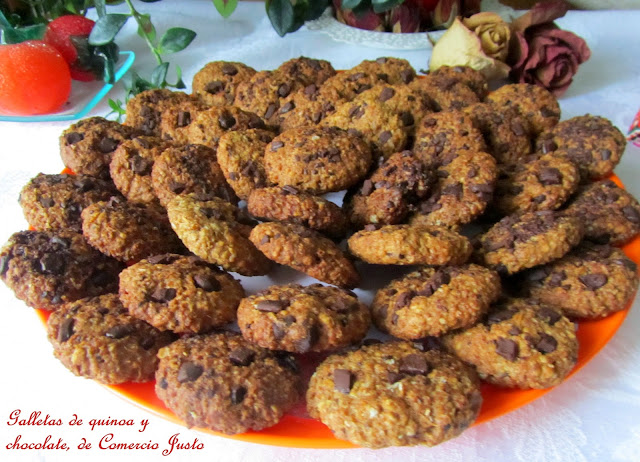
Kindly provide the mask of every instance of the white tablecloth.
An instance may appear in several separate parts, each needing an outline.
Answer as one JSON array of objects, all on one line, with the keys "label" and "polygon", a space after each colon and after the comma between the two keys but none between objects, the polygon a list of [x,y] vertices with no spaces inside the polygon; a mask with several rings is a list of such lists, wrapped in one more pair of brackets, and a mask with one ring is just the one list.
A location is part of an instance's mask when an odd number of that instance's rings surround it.
[{"label": "white tablecloth", "polygon": [[[202,461],[359,460],[535,462],[640,461],[640,308],[637,302],[613,340],[583,370],[539,400],[499,419],[471,428],[460,437],[434,448],[393,448],[382,450],[320,450],[279,448],[239,442],[196,432],[163,420],[129,404],[94,382],[73,376],[52,355],[43,327],[33,311],[20,301],[2,284],[0,288],[0,397],[0,460],[64,461],[71,460],[181,460]],[[324,34],[303,29],[282,39],[275,34],[264,14],[263,4],[242,3],[229,20],[220,19],[209,1],[168,0],[152,4],[135,3],[141,11],[150,11],[160,32],[170,26],[184,25],[198,31],[198,37],[188,49],[170,58],[182,67],[187,81],[209,60],[237,60],[259,69],[275,68],[284,60],[302,55],[330,60],[337,69],[351,67],[362,60],[390,54],[407,59],[418,69],[427,67],[429,54],[426,50],[393,52],[335,42]],[[594,54],[581,68],[572,87],[560,101],[564,118],[590,113],[605,116],[625,132],[640,104],[640,11],[613,12],[571,12],[557,23],[585,38]],[[16,200],[21,187],[38,172],[57,173],[63,168],[58,152],[57,138],[68,123],[5,123],[0,123],[1,162],[0,173],[0,243],[4,243],[13,232],[28,227]],[[112,431],[115,442],[158,442],[162,449],[176,432],[185,443],[196,438],[205,445],[202,450],[189,450],[163,457],[160,450],[103,450],[96,448],[99,438]],[[632,193],[640,197],[640,149],[629,145],[617,172]],[[148,72],[154,66],[149,54],[135,34],[134,24],[127,24],[118,39],[122,48],[137,51],[136,70]],[[8,425],[11,412],[19,408],[24,418],[34,410],[63,421],[62,427]],[[7,450],[19,434],[24,442],[41,442],[50,434],[54,443],[61,437],[72,447],[69,451]],[[136,426],[89,428],[89,419],[135,419]],[[81,427],[67,425],[74,413],[85,422]],[[94,444],[91,450],[77,449],[83,438]],[[104,103],[92,112],[104,116],[109,110]],[[150,419],[145,432],[138,432],[141,419]],[[117,87],[111,96],[122,96],[122,87]]]}]

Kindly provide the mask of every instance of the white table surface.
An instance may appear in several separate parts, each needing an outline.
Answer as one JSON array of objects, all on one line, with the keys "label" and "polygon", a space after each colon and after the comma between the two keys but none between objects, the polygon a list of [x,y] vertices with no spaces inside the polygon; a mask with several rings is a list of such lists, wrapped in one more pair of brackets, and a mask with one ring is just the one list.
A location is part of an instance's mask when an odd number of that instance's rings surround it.
[{"label": "white table surface", "polygon": [[[168,422],[130,404],[94,382],[73,376],[53,356],[42,325],[34,313],[0,284],[0,461],[116,460],[263,461],[361,460],[534,462],[567,461],[640,461],[640,310],[637,302],[613,340],[581,371],[541,399],[499,419],[469,429],[461,437],[434,448],[392,448],[375,451],[362,449],[338,450],[287,449],[240,442],[196,432]],[[275,34],[266,18],[262,4],[243,3],[228,21],[220,18],[209,1],[168,0],[152,4],[135,3],[141,11],[150,11],[158,29],[181,25],[197,30],[199,36],[188,49],[172,57],[172,61],[182,67],[187,81],[209,60],[240,60],[258,69],[274,68],[287,59],[301,55],[330,60],[337,69],[351,67],[363,60],[389,55],[406,58],[418,69],[428,66],[428,50],[393,52],[335,42],[322,33],[303,29],[282,39]],[[581,67],[573,85],[560,101],[564,118],[590,113],[605,116],[625,132],[640,104],[640,11],[612,12],[571,12],[557,23],[587,39],[593,57]],[[59,173],[63,166],[58,153],[57,137],[69,123],[0,123],[0,243],[4,243],[12,233],[27,227],[16,199],[22,186],[39,172]],[[112,431],[115,442],[158,442],[162,450],[171,436],[179,432],[181,441],[201,440],[205,448],[161,456],[161,450],[118,451],[97,449],[98,439]],[[640,197],[640,150],[630,145],[616,172],[634,195]],[[135,34],[134,24],[128,24],[117,39],[123,49],[133,49],[139,55],[134,68],[143,72],[154,67],[149,54]],[[35,410],[64,421],[62,427],[8,426],[11,412],[20,408],[23,418]],[[19,434],[24,442],[39,442],[51,434],[53,443],[62,437],[72,448],[68,451],[7,450]],[[101,427],[91,431],[88,420],[109,418],[134,419],[136,427]],[[74,414],[85,421],[83,426],[72,427],[67,424]],[[90,450],[76,449],[83,437],[94,446]],[[104,103],[94,110],[93,115],[104,115],[109,111]],[[150,420],[145,432],[138,432],[141,419]],[[115,88],[111,96],[122,96],[122,87]]]}]

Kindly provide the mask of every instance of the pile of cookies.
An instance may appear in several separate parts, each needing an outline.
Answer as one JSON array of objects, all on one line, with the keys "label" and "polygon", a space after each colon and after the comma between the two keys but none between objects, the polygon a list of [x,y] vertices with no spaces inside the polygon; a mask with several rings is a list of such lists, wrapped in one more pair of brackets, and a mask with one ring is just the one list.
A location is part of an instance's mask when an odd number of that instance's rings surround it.
[{"label": "pile of cookies", "polygon": [[[242,63],[212,62],[194,76],[193,95],[154,88],[129,100],[124,125],[95,116],[70,126],[60,137],[60,155],[72,174],[39,174],[24,187],[19,200],[31,230],[14,233],[0,253],[0,278],[29,306],[52,311],[47,330],[56,355],[73,373],[107,383],[155,380],[157,396],[186,423],[231,434],[273,426],[305,393],[308,413],[328,425],[337,437],[368,447],[441,443],[458,435],[473,423],[482,407],[481,380],[505,387],[546,388],[560,383],[576,365],[578,346],[573,320],[599,318],[627,307],[638,285],[636,265],[618,248],[640,232],[640,204],[608,178],[625,150],[625,138],[608,120],[590,114],[561,122],[558,101],[544,89],[526,84],[506,85],[491,93],[483,76],[470,68],[443,68],[420,78],[406,60],[383,57],[337,73],[329,62],[301,57],[285,62],[276,70],[258,72]],[[329,285],[275,285],[249,295],[229,271],[247,277],[269,275],[275,264],[286,265]],[[370,308],[350,290],[361,286],[361,277],[390,269],[371,265],[414,266],[403,276],[377,288]],[[298,361],[312,352],[324,355],[308,385],[303,383]],[[328,200],[325,194],[346,190],[341,205]],[[387,342],[365,338],[373,325]],[[222,329],[236,321],[240,333]]]}]

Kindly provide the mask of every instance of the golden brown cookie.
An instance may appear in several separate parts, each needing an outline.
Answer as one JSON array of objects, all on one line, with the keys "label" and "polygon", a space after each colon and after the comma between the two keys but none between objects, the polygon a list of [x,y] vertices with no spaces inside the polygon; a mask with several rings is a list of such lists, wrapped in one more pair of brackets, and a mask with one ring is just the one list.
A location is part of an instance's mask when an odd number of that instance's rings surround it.
[{"label": "golden brown cookie", "polygon": [[400,84],[407,84],[414,80],[416,72],[407,60],[398,58],[388,57],[380,57],[375,60],[365,60],[350,70],[351,73],[357,73],[362,72],[366,74],[373,75],[380,81],[393,85]]},{"label": "golden brown cookie", "polygon": [[316,284],[304,287],[294,283],[283,286],[273,286],[255,295],[242,300],[238,309],[238,324],[245,339],[264,348],[300,353],[331,350],[347,346],[358,342],[367,334],[371,321],[369,308],[358,300],[353,293],[333,287]]},{"label": "golden brown cookie", "polygon": [[168,89],[161,89],[157,88],[144,91],[136,95],[127,101],[126,110],[126,118],[124,124],[147,136],[160,136],[161,115],[165,109],[193,101],[198,98],[182,92],[175,92]]},{"label": "golden brown cookie", "polygon": [[237,87],[239,83],[250,79],[256,72],[254,69],[242,63],[237,62],[216,61],[208,63],[194,75],[192,83],[192,91],[205,102],[212,106],[221,106],[232,105],[234,101]]},{"label": "golden brown cookie", "polygon": [[487,78],[479,71],[467,66],[442,66],[437,69],[428,73],[433,77],[454,79],[463,83],[473,90],[473,91],[480,100],[484,99],[488,92],[489,91]]},{"label": "golden brown cookie", "polygon": [[415,344],[407,342],[393,342],[367,346],[347,354],[330,356],[316,370],[311,379],[307,393],[307,408],[311,416],[319,419],[329,427],[337,437],[365,447],[378,448],[390,446],[436,445],[460,434],[474,422],[478,414],[482,401],[478,380],[475,372],[451,355],[438,350],[422,351]]},{"label": "golden brown cookie", "polygon": [[274,71],[286,76],[292,76],[298,82],[305,86],[313,84],[320,85],[337,73],[329,61],[300,56],[289,60],[283,63]]},{"label": "golden brown cookie", "polygon": [[334,242],[318,233],[301,225],[271,222],[272,223],[261,223],[251,231],[250,240],[266,257],[280,264],[288,266],[324,282],[344,288],[355,288],[359,282],[359,276],[353,264]]},{"label": "golden brown cookie", "polygon": [[287,97],[281,100],[280,107],[274,112],[269,120],[269,124],[278,127],[280,131],[284,131],[294,128],[313,126],[317,124],[328,115],[334,112],[338,106],[346,102],[337,91],[332,91],[331,88],[326,88],[322,94],[320,90],[325,86],[319,86],[315,84],[311,84],[294,92]]},{"label": "golden brown cookie", "polygon": [[436,111],[447,111],[460,110],[470,105],[480,102],[479,98],[473,89],[471,89],[467,83],[457,78],[450,77],[442,74],[430,74],[422,78],[415,79],[410,85],[413,89],[418,90],[426,94],[433,102],[433,106]]},{"label": "golden brown cookie", "polygon": [[199,112],[188,126],[186,135],[190,143],[204,145],[212,148],[217,149],[220,137],[225,133],[232,131],[254,129],[265,129],[264,123],[256,114],[244,111],[234,106],[215,106]]},{"label": "golden brown cookie", "polygon": [[177,144],[190,144],[190,139],[189,126],[196,119],[199,112],[206,110],[211,106],[198,99],[184,101],[177,105],[173,105],[163,109],[160,115],[160,137],[165,140],[173,142]]}]

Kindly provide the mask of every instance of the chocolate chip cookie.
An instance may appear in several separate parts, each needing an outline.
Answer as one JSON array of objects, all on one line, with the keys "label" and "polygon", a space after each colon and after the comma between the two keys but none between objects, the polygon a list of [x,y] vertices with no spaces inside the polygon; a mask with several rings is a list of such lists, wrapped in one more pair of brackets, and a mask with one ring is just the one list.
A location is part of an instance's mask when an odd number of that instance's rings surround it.
[{"label": "chocolate chip cookie", "polygon": [[481,72],[467,66],[442,66],[435,70],[428,73],[430,76],[440,79],[452,79],[457,80],[468,86],[476,95],[481,100],[483,100],[489,91],[487,79]]},{"label": "chocolate chip cookie", "polygon": [[179,106],[182,104],[197,100],[197,97],[181,92],[175,92],[168,89],[159,89],[154,89],[146,90],[129,99],[126,106],[126,116],[124,124],[134,129],[144,135],[153,136],[161,136],[160,128],[162,112],[167,108]]},{"label": "chocolate chip cookie", "polygon": [[465,331],[445,337],[445,345],[462,360],[474,366],[482,379],[500,386],[527,389],[543,389],[558,385],[571,371],[577,362],[578,346],[574,324],[555,309],[532,299],[509,299],[495,305],[484,322]]},{"label": "chocolate chip cookie", "polygon": [[193,120],[188,126],[186,133],[189,142],[202,145],[208,146],[214,149],[218,147],[220,137],[225,133],[232,131],[254,129],[265,129],[264,123],[256,114],[242,110],[233,106],[215,106],[206,110],[198,112]]},{"label": "chocolate chip cookie", "polygon": [[313,84],[320,85],[337,73],[329,61],[300,56],[289,60],[283,63],[274,71],[282,75],[294,77],[296,81],[300,82],[304,86]]},{"label": "chocolate chip cookie", "polygon": [[125,382],[146,382],[153,379],[158,362],[157,355],[159,349],[169,344],[174,339],[170,332],[161,332],[148,324],[131,316],[115,294],[108,294],[97,297],[87,298],[69,303],[49,317],[47,324],[48,337],[53,346],[55,357],[59,359],[65,367],[78,376],[87,377],[106,384],[117,384]]},{"label": "chocolate chip cookie", "polygon": [[330,356],[316,370],[311,379],[307,393],[307,409],[312,417],[319,419],[329,427],[337,437],[365,447],[377,448],[391,446],[435,445],[459,435],[476,420],[482,401],[478,380],[475,372],[451,355],[438,350],[422,351],[411,342],[392,342],[367,346],[347,354]]},{"label": "chocolate chip cookie", "polygon": [[266,122],[274,115],[281,105],[281,100],[287,97],[292,93],[307,85],[301,81],[296,80],[295,76],[285,74],[275,71],[259,71],[248,80],[240,83],[237,88],[234,102],[234,106],[248,112],[254,113]]},{"label": "chocolate chip cookie", "polygon": [[406,339],[417,339],[429,336],[439,336],[453,330],[472,326],[487,312],[489,305],[497,300],[501,292],[500,278],[496,272],[474,264],[460,266],[448,266],[437,269],[427,268],[416,271],[394,281],[377,291],[372,305],[373,319],[379,329],[396,337]]},{"label": "chocolate chip cookie", "polygon": [[192,83],[192,92],[209,105],[214,106],[221,106],[232,105],[234,101],[237,87],[239,83],[250,79],[257,71],[243,63],[235,62],[215,61],[208,63],[194,75]]},{"label": "chocolate chip cookie", "polygon": [[282,286],[272,286],[256,295],[243,299],[238,309],[238,324],[245,339],[264,348],[300,353],[331,350],[357,343],[367,334],[371,321],[369,308],[358,300],[354,294],[338,288],[316,284],[305,287],[295,284]]},{"label": "chocolate chip cookie", "polygon": [[280,131],[284,131],[294,128],[315,126],[328,115],[334,113],[337,107],[346,102],[337,91],[333,90],[329,87],[324,89],[324,92],[319,91],[325,87],[311,84],[292,93],[281,101],[280,107],[273,113],[269,120],[269,125],[278,127]]},{"label": "chocolate chip cookie", "polygon": [[480,102],[479,98],[473,89],[465,82],[456,77],[451,77],[441,74],[430,74],[422,78],[415,79],[410,85],[413,89],[418,90],[426,94],[433,102],[433,106],[436,111],[447,111],[460,110],[470,105]]},{"label": "chocolate chip cookie", "polygon": [[398,58],[388,57],[380,57],[375,60],[365,60],[350,70],[351,73],[357,73],[362,72],[366,74],[375,76],[378,80],[392,85],[401,84],[408,84],[415,79],[416,72],[407,60]]},{"label": "chocolate chip cookie", "polygon": [[62,305],[82,298],[117,292],[118,284],[118,273],[124,268],[121,263],[104,255],[92,248],[80,234],[63,231],[20,231],[11,236],[0,252],[0,277],[19,299],[31,307],[53,311],[59,309]]},{"label": "chocolate chip cookie", "polygon": [[250,430],[259,430],[276,424],[285,413],[300,399],[301,389],[298,365],[293,357],[285,353],[269,351],[246,342],[240,335],[228,332],[201,336],[185,337],[160,350],[158,354],[159,364],[156,374],[156,394],[170,409],[190,427],[194,426],[207,428],[229,434],[241,433]]},{"label": "chocolate chip cookie", "polygon": [[321,281],[341,287],[352,288],[357,286],[360,278],[353,264],[334,242],[318,233],[301,225],[271,222],[272,223],[261,223],[251,231],[250,240],[266,257],[280,264],[289,266]]}]

